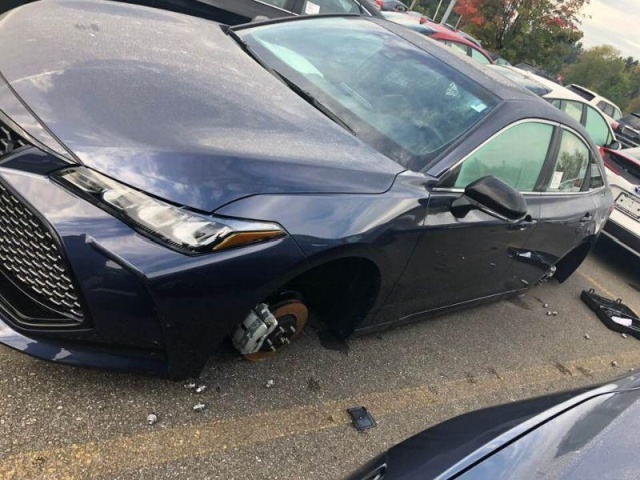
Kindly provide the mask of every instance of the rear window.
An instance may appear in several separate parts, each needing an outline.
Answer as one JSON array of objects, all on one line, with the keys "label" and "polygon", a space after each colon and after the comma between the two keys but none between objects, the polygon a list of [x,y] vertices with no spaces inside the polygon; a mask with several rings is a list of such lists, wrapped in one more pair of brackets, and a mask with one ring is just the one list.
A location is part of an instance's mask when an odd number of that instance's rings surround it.
[{"label": "rear window", "polygon": [[596,97],[592,94],[575,85],[571,85],[567,88],[578,95],[579,95],[589,101]]},{"label": "rear window", "polygon": [[625,151],[623,155],[628,155],[635,158],[638,161],[634,161],[612,151],[608,151],[605,157],[605,163],[609,168],[629,182],[636,185],[640,184],[640,152],[630,154]]},{"label": "rear window", "polygon": [[314,98],[355,133],[357,137],[401,165],[414,170],[422,170],[445,149],[490,113],[499,101],[494,95],[453,68],[378,24],[357,17],[339,18],[316,18],[239,29],[237,33],[256,56],[271,69]]},{"label": "rear window", "polygon": [[640,118],[634,115],[631,115],[624,117],[620,120],[622,122],[620,123],[625,123],[636,129],[640,129]]}]

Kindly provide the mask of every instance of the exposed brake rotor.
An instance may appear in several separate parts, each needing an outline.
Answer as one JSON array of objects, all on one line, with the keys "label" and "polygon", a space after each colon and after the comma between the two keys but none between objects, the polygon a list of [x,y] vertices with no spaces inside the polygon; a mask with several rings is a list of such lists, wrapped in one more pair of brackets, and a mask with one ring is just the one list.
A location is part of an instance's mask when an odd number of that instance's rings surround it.
[{"label": "exposed brake rotor", "polygon": [[284,301],[274,305],[271,309],[271,312],[276,319],[278,323],[277,327],[266,337],[259,351],[252,353],[244,354],[245,358],[251,361],[257,361],[265,359],[275,355],[277,351],[288,345],[299,336],[307,322],[308,316],[308,309],[304,303],[299,300],[294,299]]}]

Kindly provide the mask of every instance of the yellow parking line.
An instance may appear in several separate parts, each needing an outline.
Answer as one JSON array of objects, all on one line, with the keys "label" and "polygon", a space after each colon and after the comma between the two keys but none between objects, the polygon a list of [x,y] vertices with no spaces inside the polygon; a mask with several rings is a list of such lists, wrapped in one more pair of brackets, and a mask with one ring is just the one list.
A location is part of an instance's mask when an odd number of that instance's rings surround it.
[{"label": "yellow parking line", "polygon": [[589,275],[580,270],[576,272],[584,278],[601,292],[614,299],[618,298],[618,296],[599,282]]},{"label": "yellow parking line", "polygon": [[640,349],[616,354],[615,359],[621,368],[612,369],[612,356],[593,357],[554,365],[547,365],[489,374],[469,379],[464,379],[437,385],[437,390],[427,386],[375,393],[317,404],[265,412],[253,415],[208,422],[202,424],[171,428],[104,440],[71,445],[47,450],[23,452],[0,460],[0,478],[4,480],[69,479],[91,478],[112,475],[116,472],[163,464],[181,459],[220,454],[231,448],[243,447],[269,442],[277,439],[319,432],[348,424],[349,420],[345,412],[346,407],[363,404],[378,418],[391,414],[416,410],[425,410],[438,404],[456,403],[466,398],[476,397],[510,389],[541,384],[550,384],[570,376],[578,376],[610,371],[612,376],[621,373],[621,369],[640,366]]}]

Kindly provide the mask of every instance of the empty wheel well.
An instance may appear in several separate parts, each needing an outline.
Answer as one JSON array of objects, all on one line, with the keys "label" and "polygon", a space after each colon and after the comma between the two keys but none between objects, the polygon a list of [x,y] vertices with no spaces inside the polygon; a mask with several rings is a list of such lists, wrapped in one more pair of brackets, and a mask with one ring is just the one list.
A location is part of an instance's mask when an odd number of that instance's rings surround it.
[{"label": "empty wheel well", "polygon": [[379,270],[373,262],[367,259],[359,257],[350,257],[331,261],[318,266],[289,282],[283,290],[293,290],[301,293],[311,310],[319,314],[323,322],[334,331],[343,336],[348,336],[364,318],[373,305],[379,292],[381,278]]},{"label": "empty wheel well", "polygon": [[592,243],[584,243],[573,250],[563,257],[556,265],[557,271],[556,269],[555,277],[559,283],[562,283],[570,277],[586,258],[592,249]]}]

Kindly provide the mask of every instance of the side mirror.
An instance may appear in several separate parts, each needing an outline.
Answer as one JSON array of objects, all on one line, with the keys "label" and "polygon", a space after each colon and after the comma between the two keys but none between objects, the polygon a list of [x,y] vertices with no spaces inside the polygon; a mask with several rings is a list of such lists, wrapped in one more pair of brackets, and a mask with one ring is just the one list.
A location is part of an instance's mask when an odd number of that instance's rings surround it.
[{"label": "side mirror", "polygon": [[471,209],[478,209],[495,217],[506,221],[513,222],[521,220],[526,217],[528,211],[528,207],[524,196],[519,192],[504,182],[493,176],[485,176],[473,182],[466,187],[464,195],[453,202],[451,208],[452,214],[458,218],[463,218]]},{"label": "side mirror", "polygon": [[616,140],[613,140],[607,147],[608,149],[613,150],[621,150],[622,148],[622,146],[620,142]]}]

